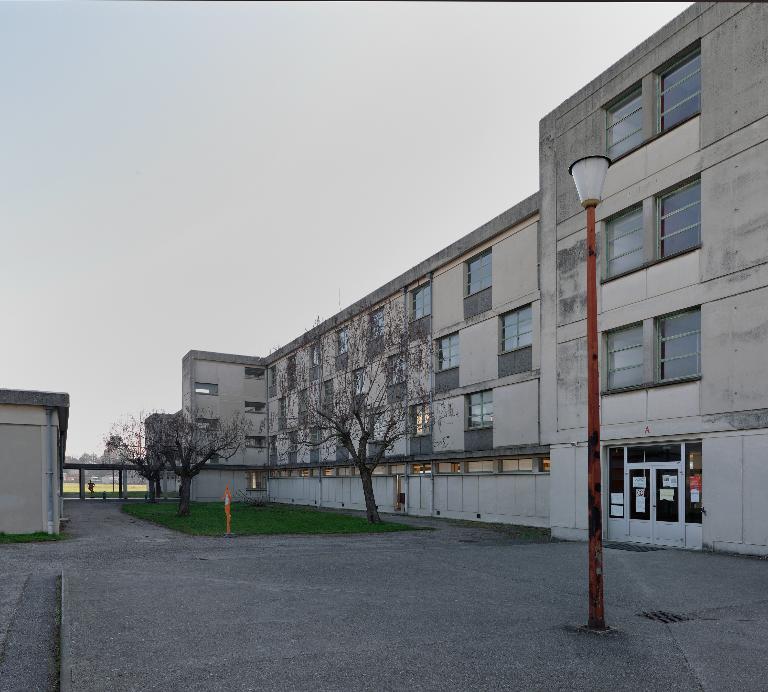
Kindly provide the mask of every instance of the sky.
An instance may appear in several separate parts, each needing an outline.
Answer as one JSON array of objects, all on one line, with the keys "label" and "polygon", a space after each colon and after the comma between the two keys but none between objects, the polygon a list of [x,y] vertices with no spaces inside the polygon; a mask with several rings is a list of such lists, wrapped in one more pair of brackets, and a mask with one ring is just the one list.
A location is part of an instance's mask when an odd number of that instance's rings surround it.
[{"label": "sky", "polygon": [[76,3],[4,2],[0,10],[0,387],[69,392],[71,400],[67,453],[100,452],[111,425],[127,414],[158,409],[173,411],[181,406],[181,359],[190,348],[262,356],[431,255],[538,190],[538,120],[679,13],[691,3],[553,4],[368,3],[364,4]]}]

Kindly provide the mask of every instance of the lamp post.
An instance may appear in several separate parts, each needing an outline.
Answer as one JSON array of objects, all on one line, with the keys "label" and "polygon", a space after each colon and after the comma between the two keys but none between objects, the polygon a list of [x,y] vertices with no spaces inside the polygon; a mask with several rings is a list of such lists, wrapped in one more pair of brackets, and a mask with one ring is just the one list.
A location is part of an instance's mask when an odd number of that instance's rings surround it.
[{"label": "lamp post", "polygon": [[600,429],[599,407],[600,403],[599,384],[596,275],[595,210],[601,199],[606,175],[611,162],[606,156],[589,156],[576,160],[569,168],[569,172],[573,177],[582,206],[587,210],[587,277],[587,353],[588,363],[587,372],[588,406],[587,426],[588,440],[588,484],[589,594],[588,629],[599,631],[606,630],[604,614],[601,478]]}]

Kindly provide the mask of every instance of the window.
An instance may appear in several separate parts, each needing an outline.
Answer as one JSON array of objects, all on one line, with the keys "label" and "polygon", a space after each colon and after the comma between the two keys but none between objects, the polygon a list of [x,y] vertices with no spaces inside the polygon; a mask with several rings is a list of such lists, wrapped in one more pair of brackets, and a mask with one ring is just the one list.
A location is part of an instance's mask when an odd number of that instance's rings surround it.
[{"label": "window", "polygon": [[457,333],[442,338],[438,340],[438,352],[437,356],[438,364],[438,370],[445,370],[459,366],[459,334]]},{"label": "window", "polygon": [[702,443],[687,443],[685,445],[685,523],[702,523]]},{"label": "window", "polygon": [[540,460],[540,471],[545,473],[549,473],[551,468],[551,463],[549,458],[544,458]]},{"label": "window", "polygon": [[354,391],[357,396],[364,394],[365,390],[365,373],[363,368],[359,368],[353,372],[353,381]]},{"label": "window", "polygon": [[333,407],[334,403],[334,385],[333,380],[327,380],[323,383],[322,400],[322,406],[327,410]]},{"label": "window", "polygon": [[490,249],[471,259],[466,263],[467,271],[467,296],[485,289],[491,286],[492,273],[491,258],[491,251]]},{"label": "window", "polygon": [[310,348],[310,378],[313,382],[320,378],[320,349],[319,344],[315,343]]},{"label": "window", "polygon": [[643,380],[643,332],[642,323],[610,332],[607,335],[608,379],[607,385],[609,389],[613,389],[642,384]]},{"label": "window", "polygon": [[215,396],[218,395],[218,385],[210,383],[199,383],[195,382],[195,393],[198,394]]},{"label": "window", "polygon": [[197,417],[196,420],[198,427],[204,430],[215,429],[218,425],[218,419],[214,418]]},{"label": "window", "polygon": [[289,390],[295,389],[296,383],[296,355],[292,355],[287,359],[286,368],[286,372],[287,386]]},{"label": "window", "polygon": [[616,276],[641,266],[644,260],[643,243],[643,217],[642,206],[638,206],[611,219],[606,222],[606,261],[607,277]]},{"label": "window", "polygon": [[269,375],[268,380],[268,397],[276,397],[276,389],[277,375],[276,366],[270,366],[268,371]]},{"label": "window", "polygon": [[245,401],[244,403],[245,413],[257,413],[264,412],[265,408],[265,403],[263,402]]},{"label": "window", "polygon": [[287,408],[286,401],[285,397],[281,397],[278,401],[278,430],[281,430],[285,428],[287,424]]},{"label": "window", "polygon": [[320,430],[318,427],[311,427],[309,435],[309,440],[310,446],[315,447],[319,447],[321,439]]},{"label": "window", "polygon": [[373,475],[388,475],[389,471],[387,465],[381,464],[375,467],[372,472]]},{"label": "window", "polygon": [[383,336],[384,332],[385,318],[383,309],[379,309],[370,314],[370,324],[371,338],[375,339]]},{"label": "window", "polygon": [[269,436],[269,453],[270,459],[275,459],[277,455],[277,436]]},{"label": "window", "polygon": [[247,436],[245,439],[245,447],[250,448],[263,449],[265,446],[265,437],[261,436]]},{"label": "window", "polygon": [[432,466],[430,462],[425,464],[411,464],[411,473],[418,475],[427,474],[431,474],[432,470]]},{"label": "window", "polygon": [[493,460],[482,460],[480,461],[475,461],[465,462],[465,469],[467,473],[494,473],[497,469],[497,462]]},{"label": "window", "polygon": [[264,379],[264,368],[254,367],[250,367],[246,366],[244,369],[244,377],[247,379]]},{"label": "window", "polygon": [[298,398],[298,417],[300,425],[305,425],[307,420],[308,414],[308,393],[306,389],[299,391]]},{"label": "window", "polygon": [[426,284],[415,289],[412,293],[412,319],[415,320],[431,314],[431,284]]},{"label": "window", "polygon": [[468,417],[467,422],[469,428],[475,428],[488,427],[493,425],[493,390],[485,390],[467,396]]},{"label": "window", "polygon": [[331,467],[327,467],[322,469],[322,475],[326,477],[330,477],[335,475],[335,469]]},{"label": "window", "polygon": [[614,518],[622,518],[625,516],[624,495],[624,447],[608,449],[609,463],[609,488],[610,496],[609,517]]},{"label": "window", "polygon": [[461,473],[461,462],[441,462],[437,464],[437,469],[438,473],[443,474],[454,474]]},{"label": "window", "polygon": [[658,376],[661,381],[670,380],[697,375],[701,374],[700,350],[700,308],[690,311],[679,313],[658,319]]},{"label": "window", "polygon": [[606,109],[607,151],[608,157],[613,160],[642,143],[643,139],[642,126],[642,90],[638,87]]},{"label": "window", "polygon": [[501,343],[501,351],[505,352],[532,345],[532,310],[530,305],[507,314],[501,317],[502,326]]},{"label": "window", "polygon": [[410,408],[410,418],[412,434],[417,436],[430,434],[430,415],[429,406],[426,402],[420,404],[412,405]]},{"label": "window", "polygon": [[405,381],[405,361],[401,353],[388,357],[387,368],[388,385],[389,383],[390,385]]},{"label": "window", "polygon": [[529,458],[527,459],[514,459],[510,460],[508,459],[502,460],[502,464],[501,468],[502,472],[532,472],[534,469],[534,460]]},{"label": "window", "polygon": [[265,472],[261,471],[246,471],[247,485],[247,490],[266,490],[266,481]]},{"label": "window", "polygon": [[658,251],[659,257],[665,257],[673,255],[700,244],[701,207],[700,202],[700,181],[696,181],[658,198],[657,203],[658,225]]},{"label": "window", "polygon": [[340,355],[346,354],[348,350],[349,338],[348,329],[345,327],[337,332],[337,354]]},{"label": "window", "polygon": [[700,76],[701,61],[700,54],[697,50],[695,53],[687,56],[660,75],[659,82],[658,115],[658,129],[661,133],[700,111],[701,74]]}]

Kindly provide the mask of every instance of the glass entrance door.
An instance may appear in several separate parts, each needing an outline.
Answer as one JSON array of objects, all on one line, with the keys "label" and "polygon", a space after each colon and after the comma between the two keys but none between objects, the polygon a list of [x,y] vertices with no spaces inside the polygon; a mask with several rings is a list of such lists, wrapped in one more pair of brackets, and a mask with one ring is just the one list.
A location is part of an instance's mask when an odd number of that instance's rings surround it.
[{"label": "glass entrance door", "polygon": [[674,466],[655,466],[653,470],[653,505],[652,509],[653,521],[653,542],[668,545],[684,545],[684,532],[681,514],[679,465]]}]

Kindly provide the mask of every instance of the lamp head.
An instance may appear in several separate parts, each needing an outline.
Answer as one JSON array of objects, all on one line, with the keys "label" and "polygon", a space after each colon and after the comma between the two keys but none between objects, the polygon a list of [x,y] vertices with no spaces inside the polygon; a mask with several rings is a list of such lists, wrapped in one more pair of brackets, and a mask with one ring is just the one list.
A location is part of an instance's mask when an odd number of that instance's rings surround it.
[{"label": "lamp head", "polygon": [[584,208],[595,206],[601,202],[605,178],[611,161],[608,157],[600,155],[594,155],[581,158],[572,163],[568,171],[573,177],[581,203]]}]

